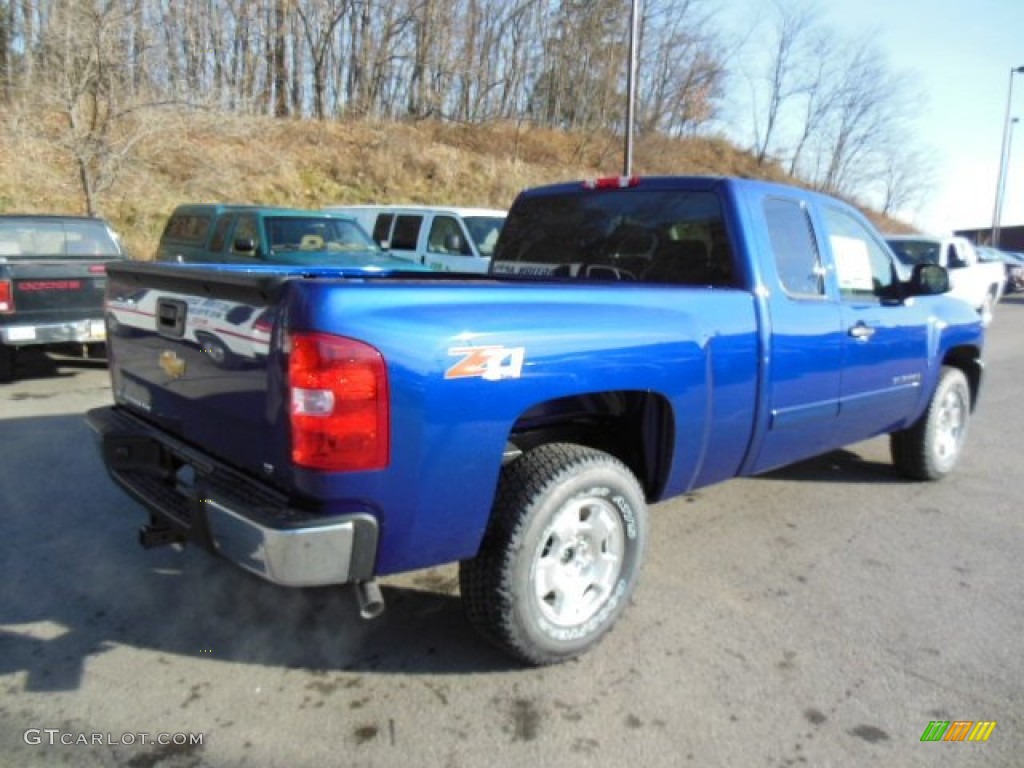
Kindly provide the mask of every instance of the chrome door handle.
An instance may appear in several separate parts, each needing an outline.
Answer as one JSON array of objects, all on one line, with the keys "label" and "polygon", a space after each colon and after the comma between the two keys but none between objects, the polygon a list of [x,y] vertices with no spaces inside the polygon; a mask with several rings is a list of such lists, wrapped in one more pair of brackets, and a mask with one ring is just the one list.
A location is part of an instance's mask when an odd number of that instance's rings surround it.
[{"label": "chrome door handle", "polygon": [[849,329],[848,334],[855,339],[862,341],[866,341],[872,337],[875,333],[875,329],[862,323],[859,323]]}]

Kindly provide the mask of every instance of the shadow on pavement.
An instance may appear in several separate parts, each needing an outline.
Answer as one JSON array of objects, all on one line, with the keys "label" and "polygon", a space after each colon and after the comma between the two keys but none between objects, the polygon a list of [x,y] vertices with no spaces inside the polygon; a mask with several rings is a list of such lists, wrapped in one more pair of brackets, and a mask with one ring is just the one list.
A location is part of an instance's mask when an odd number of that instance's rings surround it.
[{"label": "shadow on pavement", "polygon": [[851,450],[841,449],[763,474],[758,477],[775,480],[790,481],[849,483],[908,483],[913,482],[901,474],[892,463],[867,460]]},{"label": "shadow on pavement", "polygon": [[388,610],[377,621],[360,620],[355,600],[349,588],[285,589],[266,582],[196,548],[142,550],[135,535],[145,513],[117,489],[105,474],[90,432],[80,415],[3,420],[0,435],[0,494],[6,553],[0,565],[3,588],[0,600],[0,675],[25,670],[29,691],[70,690],[79,687],[86,660],[119,645],[157,652],[154,664],[166,653],[316,671],[454,674],[511,669],[516,663],[484,642],[462,616],[454,566],[401,576],[402,586],[382,584]]},{"label": "shadow on pavement", "polygon": [[77,371],[88,370],[104,370],[107,366],[107,359],[94,357],[82,357],[48,352],[38,347],[26,347],[18,350],[15,366],[15,378],[13,382],[53,378],[67,378],[75,376]]}]

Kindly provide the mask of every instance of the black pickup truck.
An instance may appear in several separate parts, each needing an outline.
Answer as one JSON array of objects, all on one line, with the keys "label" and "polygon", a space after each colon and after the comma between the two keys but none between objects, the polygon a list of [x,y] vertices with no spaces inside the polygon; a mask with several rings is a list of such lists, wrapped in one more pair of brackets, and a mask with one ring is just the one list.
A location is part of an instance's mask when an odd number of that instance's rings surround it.
[{"label": "black pickup truck", "polygon": [[70,350],[89,356],[100,356],[106,338],[103,307],[107,263],[126,258],[120,242],[106,222],[96,218],[53,216],[1,215],[0,220],[0,383],[14,379],[18,350],[31,346]]}]

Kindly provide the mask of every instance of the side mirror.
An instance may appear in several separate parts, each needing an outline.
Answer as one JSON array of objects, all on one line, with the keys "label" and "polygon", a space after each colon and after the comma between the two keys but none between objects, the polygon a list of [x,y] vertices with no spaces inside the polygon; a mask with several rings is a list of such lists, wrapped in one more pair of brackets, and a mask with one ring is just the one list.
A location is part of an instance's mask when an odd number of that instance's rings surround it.
[{"label": "side mirror", "polygon": [[948,292],[950,288],[949,275],[947,269],[939,265],[927,263],[915,265],[909,285],[911,295],[938,295]]},{"label": "side mirror", "polygon": [[233,246],[233,250],[237,252],[252,253],[256,251],[256,242],[251,238],[239,238],[234,241]]}]

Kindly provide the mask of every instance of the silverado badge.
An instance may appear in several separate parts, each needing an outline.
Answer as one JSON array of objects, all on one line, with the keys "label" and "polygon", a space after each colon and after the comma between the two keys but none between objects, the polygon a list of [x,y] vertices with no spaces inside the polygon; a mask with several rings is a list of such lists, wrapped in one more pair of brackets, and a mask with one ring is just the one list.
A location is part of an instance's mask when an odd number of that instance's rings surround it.
[{"label": "silverado badge", "polygon": [[166,350],[160,354],[159,361],[160,368],[173,380],[184,376],[186,369],[186,362],[178,357],[174,351]]}]

